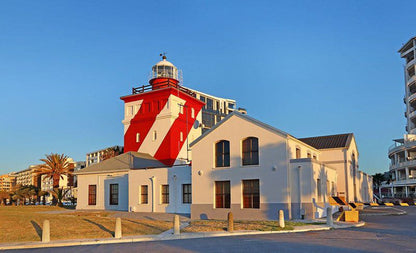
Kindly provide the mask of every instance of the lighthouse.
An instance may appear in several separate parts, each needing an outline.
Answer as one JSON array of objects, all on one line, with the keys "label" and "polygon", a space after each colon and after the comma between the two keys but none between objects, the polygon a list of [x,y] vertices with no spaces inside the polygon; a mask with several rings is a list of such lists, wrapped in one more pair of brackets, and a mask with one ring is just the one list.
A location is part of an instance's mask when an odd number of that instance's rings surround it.
[{"label": "lighthouse", "polygon": [[124,118],[122,122],[124,126],[124,152],[134,151],[135,152],[147,153],[168,166],[172,166],[176,164],[183,164],[190,161],[189,143],[201,135],[202,131],[201,125],[202,115],[201,110],[205,103],[196,98],[195,92],[180,85],[178,69],[163,55],[162,60],[157,63],[152,67],[150,80],[148,85],[133,88],[131,94],[120,98],[124,103]]}]

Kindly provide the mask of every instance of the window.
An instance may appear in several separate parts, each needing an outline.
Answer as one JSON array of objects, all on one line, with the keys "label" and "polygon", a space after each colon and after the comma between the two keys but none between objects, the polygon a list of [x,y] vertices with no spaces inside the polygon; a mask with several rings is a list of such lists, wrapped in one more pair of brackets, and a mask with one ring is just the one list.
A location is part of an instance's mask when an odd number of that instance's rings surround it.
[{"label": "window", "polygon": [[140,194],[140,203],[143,204],[148,204],[148,186],[146,185],[141,185]]},{"label": "window", "polygon": [[183,184],[182,187],[183,198],[181,199],[183,199],[183,203],[186,204],[191,204],[192,202],[192,189],[191,184]]},{"label": "window", "polygon": [[320,181],[322,180],[318,179],[317,180],[317,191],[318,201],[322,200],[321,199],[322,192],[321,191],[321,183]]},{"label": "window", "polygon": [[259,184],[259,180],[243,180],[243,208],[260,208],[260,199]]},{"label": "window", "polygon": [[191,108],[191,118],[195,118],[195,112],[194,108]]},{"label": "window", "polygon": [[308,152],[307,154],[307,158],[311,158],[311,153]]},{"label": "window", "polygon": [[216,167],[229,167],[230,165],[230,148],[229,141],[223,140],[216,143],[215,153],[216,155]]},{"label": "window", "polygon": [[116,184],[110,184],[110,205],[118,205],[118,186],[120,185]]},{"label": "window", "polygon": [[168,204],[169,202],[169,185],[161,185],[161,203],[164,204]]},{"label": "window", "polygon": [[300,148],[296,148],[296,159],[300,159],[301,157],[301,152]]},{"label": "window", "polygon": [[180,141],[183,142],[183,132],[180,132]]},{"label": "window", "polygon": [[96,185],[89,185],[88,192],[88,205],[96,205]]},{"label": "window", "polygon": [[334,182],[331,182],[331,195],[334,196],[335,196],[335,186]]},{"label": "window", "polygon": [[133,106],[128,106],[128,115],[132,116],[133,114]]},{"label": "window", "polygon": [[140,142],[140,133],[136,133],[136,141],[137,143]]},{"label": "window", "polygon": [[313,159],[317,160],[317,156],[315,155],[313,155]]},{"label": "window", "polygon": [[157,137],[157,134],[156,130],[154,131],[153,132],[152,140],[155,141],[156,141]]},{"label": "window", "polygon": [[184,105],[182,104],[178,104],[179,106],[180,114],[183,114],[183,109]]},{"label": "window", "polygon": [[250,137],[243,140],[242,146],[242,164],[245,165],[257,165],[259,164],[258,145],[258,138],[254,137]]},{"label": "window", "polygon": [[215,184],[215,208],[230,208],[230,181],[216,181]]}]

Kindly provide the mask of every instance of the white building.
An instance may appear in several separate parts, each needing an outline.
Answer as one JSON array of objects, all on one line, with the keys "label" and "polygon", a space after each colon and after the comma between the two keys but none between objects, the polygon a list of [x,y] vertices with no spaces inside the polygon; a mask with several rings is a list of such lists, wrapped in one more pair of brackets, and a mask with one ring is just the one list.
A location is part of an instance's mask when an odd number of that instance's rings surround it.
[{"label": "white building", "polygon": [[[343,145],[344,147],[330,150],[318,149],[286,133],[240,113],[234,113],[207,132],[191,144],[193,160],[192,165],[192,185],[193,199],[191,217],[195,219],[203,218],[214,219],[223,219],[230,210],[236,219],[278,219],[278,210],[282,209],[289,218],[310,218],[323,216],[328,205],[328,197],[343,195],[343,184],[338,190],[338,182],[346,182],[344,171],[344,155],[351,149],[356,151],[355,145]],[[371,181],[367,175],[363,181],[363,173],[356,177],[356,181],[364,185],[355,191],[361,193],[356,197],[357,201],[370,201],[372,192]],[[323,144],[336,140],[340,135],[335,136],[306,138],[309,142],[320,140]],[[342,174],[338,172],[337,163],[342,162]],[[356,142],[352,134],[346,134],[352,143]],[[349,187],[354,189],[353,180],[347,180]]]},{"label": "white building", "polygon": [[102,157],[104,153],[105,153],[107,149],[111,148],[121,153],[123,152],[123,146],[112,146],[114,147],[110,147],[102,149],[87,153],[86,156],[86,165],[87,167],[93,164],[98,163],[102,161]]},{"label": "white building", "polygon": [[391,178],[391,182],[386,182],[380,187],[389,189],[388,197],[396,197],[400,198],[409,197],[415,197],[416,193],[416,78],[415,71],[416,37],[413,37],[399,49],[400,56],[407,61],[404,69],[405,83],[405,93],[404,102],[406,105],[405,117],[407,118],[406,133],[403,138],[394,140],[394,144],[389,148],[388,155],[391,162],[389,168]]}]

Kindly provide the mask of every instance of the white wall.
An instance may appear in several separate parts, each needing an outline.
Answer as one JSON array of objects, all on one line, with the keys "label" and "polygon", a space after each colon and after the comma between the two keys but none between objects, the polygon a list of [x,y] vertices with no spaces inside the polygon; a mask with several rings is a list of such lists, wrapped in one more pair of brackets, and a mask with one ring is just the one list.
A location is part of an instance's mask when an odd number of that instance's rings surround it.
[{"label": "white wall", "polygon": [[[112,210],[128,210],[128,172],[123,172],[121,173],[109,173],[86,175],[78,175],[78,190],[77,209],[96,209],[105,210],[103,209]],[[119,201],[118,205],[110,205],[109,202],[110,198],[109,194],[109,190],[110,184],[119,184]],[[89,185],[97,185],[96,205],[88,205],[88,191]]]},{"label": "white wall", "polygon": [[[142,169],[133,169],[129,171],[129,210],[136,212],[156,212],[179,213],[190,213],[190,208],[191,204],[184,204],[182,198],[182,184],[191,184],[191,168],[186,165],[184,166],[176,166],[168,168]],[[165,185],[169,184],[169,204],[161,204],[161,185]],[[148,185],[148,204],[140,204],[140,191],[141,185]]]}]

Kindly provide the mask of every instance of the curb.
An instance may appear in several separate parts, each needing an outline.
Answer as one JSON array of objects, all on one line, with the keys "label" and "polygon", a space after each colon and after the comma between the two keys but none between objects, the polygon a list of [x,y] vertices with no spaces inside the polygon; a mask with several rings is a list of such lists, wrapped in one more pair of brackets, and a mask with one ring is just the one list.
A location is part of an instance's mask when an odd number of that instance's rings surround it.
[{"label": "curb", "polygon": [[24,249],[47,248],[57,247],[80,246],[103,244],[109,244],[128,243],[152,241],[177,240],[186,239],[191,239],[215,237],[237,236],[248,235],[275,234],[297,233],[313,231],[325,231],[333,229],[339,229],[355,227],[361,227],[365,225],[365,221],[353,224],[338,224],[334,223],[334,226],[330,227],[325,225],[320,225],[320,227],[308,228],[303,228],[291,230],[277,231],[248,231],[240,232],[238,231],[230,233],[226,232],[213,232],[191,233],[183,233],[179,235],[168,235],[161,237],[160,235],[140,236],[141,237],[114,239],[115,238],[101,239],[89,239],[74,241],[75,240],[67,241],[58,241],[47,243],[36,242],[13,244],[15,245],[0,245],[0,250]]},{"label": "curb", "polygon": [[393,212],[377,213],[370,213],[366,214],[361,213],[360,215],[367,216],[386,216],[390,215],[394,216],[405,215],[408,213],[406,211],[402,210],[392,207],[388,207],[382,206],[378,207],[376,206],[371,207],[374,209],[384,209],[384,210],[388,208],[388,209],[392,209],[396,211],[397,212]]}]

